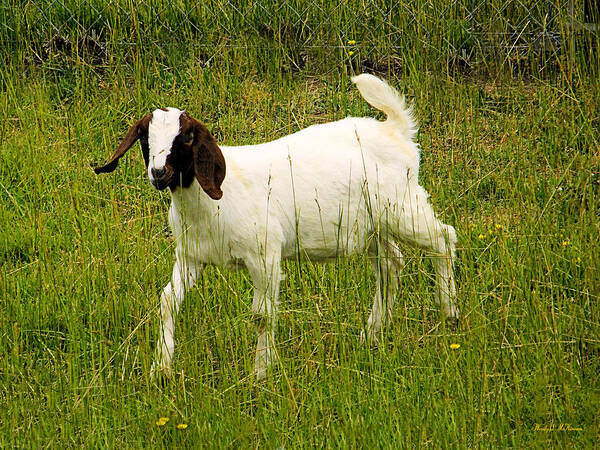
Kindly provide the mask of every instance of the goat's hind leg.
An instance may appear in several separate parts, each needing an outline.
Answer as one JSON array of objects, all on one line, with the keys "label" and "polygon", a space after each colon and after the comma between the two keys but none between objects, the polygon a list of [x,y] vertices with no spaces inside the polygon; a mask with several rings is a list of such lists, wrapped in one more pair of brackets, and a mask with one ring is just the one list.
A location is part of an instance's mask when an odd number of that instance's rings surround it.
[{"label": "goat's hind leg", "polygon": [[455,303],[456,291],[453,266],[455,257],[455,248],[457,241],[456,232],[454,227],[440,222],[443,239],[438,239],[437,245],[434,250],[436,253],[433,257],[433,264],[435,268],[438,288],[437,304],[441,304],[444,314],[447,318],[459,319],[460,315],[459,309]]},{"label": "goat's hind leg", "polygon": [[167,284],[162,292],[160,310],[161,324],[158,339],[156,345],[156,353],[155,360],[152,366],[151,373],[153,376],[160,372],[167,376],[171,376],[171,363],[174,350],[174,321],[184,297],[186,291],[192,288],[195,283],[199,269],[194,263],[183,263],[178,259],[173,268],[172,280]]},{"label": "goat's hind leg", "polygon": [[371,247],[370,253],[372,267],[377,280],[372,311],[368,319],[366,329],[361,332],[361,343],[367,340],[372,343],[376,343],[378,335],[385,320],[391,320],[393,303],[398,290],[398,279],[399,273],[403,266],[403,257],[397,245],[392,240],[382,240],[378,243],[374,243]]},{"label": "goat's hind leg", "polygon": [[436,216],[432,208],[427,201],[427,195],[423,188],[417,185],[413,192],[409,193],[403,203],[400,214],[394,219],[395,223],[393,224],[395,231],[403,241],[426,250],[431,254],[433,263],[436,273],[436,282],[438,290],[437,302],[441,305],[446,317],[459,319],[459,310],[455,303],[456,292],[453,266],[455,255],[455,247],[457,242],[456,231],[452,226],[442,223]]}]

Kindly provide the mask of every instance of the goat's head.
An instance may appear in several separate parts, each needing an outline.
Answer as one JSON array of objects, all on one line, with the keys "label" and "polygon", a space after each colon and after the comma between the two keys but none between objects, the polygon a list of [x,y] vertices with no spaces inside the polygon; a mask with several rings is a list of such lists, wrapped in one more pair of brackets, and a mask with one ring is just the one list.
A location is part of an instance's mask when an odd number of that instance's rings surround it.
[{"label": "goat's head", "polygon": [[190,186],[195,178],[206,193],[213,199],[217,200],[222,197],[221,185],[225,176],[226,167],[224,158],[214,139],[206,127],[183,111],[173,108],[157,109],[134,124],[118,147],[111,160],[105,165],[94,169],[96,174],[115,171],[119,160],[134,143],[139,139],[149,179],[156,189],[162,190],[168,187],[173,191],[179,186],[184,187]]}]

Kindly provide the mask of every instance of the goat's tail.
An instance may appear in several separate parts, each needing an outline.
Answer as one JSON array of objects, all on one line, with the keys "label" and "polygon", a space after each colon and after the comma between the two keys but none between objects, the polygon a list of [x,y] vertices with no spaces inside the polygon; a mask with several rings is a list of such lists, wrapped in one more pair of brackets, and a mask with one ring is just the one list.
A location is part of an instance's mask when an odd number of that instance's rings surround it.
[{"label": "goat's tail", "polygon": [[413,116],[412,108],[407,106],[405,100],[404,96],[399,95],[397,91],[386,82],[370,74],[360,74],[350,79],[355,83],[363,98],[372,106],[386,113],[388,117],[388,121],[392,122],[405,136],[411,139],[416,135],[417,129],[417,123]]}]

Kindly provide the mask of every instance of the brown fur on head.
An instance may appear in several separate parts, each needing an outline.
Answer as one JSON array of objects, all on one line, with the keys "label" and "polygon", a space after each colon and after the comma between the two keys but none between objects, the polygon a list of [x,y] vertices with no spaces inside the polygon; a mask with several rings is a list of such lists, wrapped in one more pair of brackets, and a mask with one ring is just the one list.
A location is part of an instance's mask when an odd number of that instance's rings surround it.
[{"label": "brown fur on head", "polygon": [[207,128],[184,112],[173,108],[165,110],[156,110],[133,125],[117,149],[111,160],[105,165],[94,169],[96,174],[111,172],[117,167],[118,161],[139,138],[150,181],[157,189],[162,190],[168,187],[173,191],[178,187],[188,188],[195,178],[204,191],[213,199],[218,200],[223,194],[221,187],[226,171],[226,164],[220,149]]}]

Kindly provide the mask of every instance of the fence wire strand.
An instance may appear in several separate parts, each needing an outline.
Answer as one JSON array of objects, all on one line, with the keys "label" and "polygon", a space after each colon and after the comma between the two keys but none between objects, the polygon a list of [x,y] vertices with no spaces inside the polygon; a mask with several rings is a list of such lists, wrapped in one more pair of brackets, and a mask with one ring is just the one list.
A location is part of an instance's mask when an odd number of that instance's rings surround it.
[{"label": "fence wire strand", "polygon": [[437,58],[460,59],[471,62],[484,60],[494,54],[522,52],[556,55],[561,49],[566,36],[574,23],[583,21],[584,0],[507,0],[398,0],[390,2],[383,0],[315,0],[308,2],[297,0],[248,1],[243,4],[227,0],[9,0],[7,5],[0,8],[0,42],[26,42],[32,45],[45,45],[57,38],[71,42],[83,39],[92,40],[100,46],[129,46],[144,43],[155,46],[176,42],[208,47],[216,45],[242,48],[268,46],[270,41],[300,50],[315,48],[340,48],[348,42],[357,42],[363,54],[425,49]]}]

